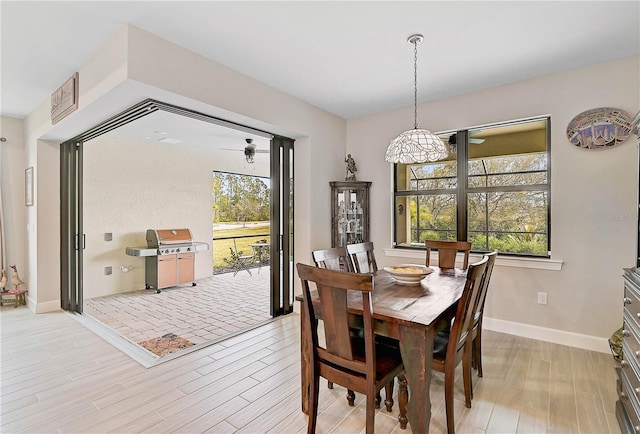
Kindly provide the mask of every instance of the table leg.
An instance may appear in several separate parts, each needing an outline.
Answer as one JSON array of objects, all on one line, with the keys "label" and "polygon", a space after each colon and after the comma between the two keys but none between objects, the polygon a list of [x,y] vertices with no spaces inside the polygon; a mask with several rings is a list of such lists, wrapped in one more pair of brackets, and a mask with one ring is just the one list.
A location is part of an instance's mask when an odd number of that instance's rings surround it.
[{"label": "table leg", "polygon": [[301,335],[300,339],[301,345],[301,405],[302,411],[306,414],[308,414],[308,400],[310,388],[310,383],[308,367],[309,362],[309,347],[310,343],[307,338],[309,335],[307,328],[308,328],[306,314],[304,307],[300,311],[300,331]]},{"label": "table leg", "polygon": [[431,375],[431,367],[433,355],[434,330],[430,328],[422,328],[406,326],[400,326],[400,348],[408,382],[409,398],[407,416],[413,433],[428,433],[431,415],[430,389]]}]

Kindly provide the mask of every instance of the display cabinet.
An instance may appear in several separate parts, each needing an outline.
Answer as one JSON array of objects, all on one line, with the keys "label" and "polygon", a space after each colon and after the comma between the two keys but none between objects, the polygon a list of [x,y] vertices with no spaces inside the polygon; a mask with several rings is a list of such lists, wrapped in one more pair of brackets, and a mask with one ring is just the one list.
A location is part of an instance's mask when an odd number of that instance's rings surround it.
[{"label": "display cabinet", "polygon": [[[616,403],[616,414],[622,434],[640,433],[640,187],[638,191],[637,211],[638,235],[636,249],[636,268],[624,268],[623,328],[621,368],[616,369],[618,375],[617,390],[619,399]],[[637,113],[633,121],[633,133],[637,135],[638,157],[638,168],[640,169],[640,112]],[[640,177],[640,170],[638,170],[638,176]],[[638,185],[640,185],[640,178],[638,179]]]},{"label": "display cabinet", "polygon": [[369,241],[369,190],[372,182],[362,181],[334,181],[330,182],[331,190],[331,214],[332,236],[332,247],[337,247],[362,242]]},{"label": "display cabinet", "polygon": [[637,242],[636,248],[637,252],[636,259],[636,267],[640,268],[640,110],[635,116],[632,122],[632,126],[633,128],[632,132],[636,135],[637,143],[636,145],[638,149],[637,184],[639,188],[637,192],[638,196],[637,206],[637,223],[638,225]]},{"label": "display cabinet", "polygon": [[616,404],[616,414],[622,433],[627,434],[640,432],[640,270],[636,268],[626,268],[624,272],[623,325],[622,337],[622,359],[618,373],[617,390],[619,399]]}]

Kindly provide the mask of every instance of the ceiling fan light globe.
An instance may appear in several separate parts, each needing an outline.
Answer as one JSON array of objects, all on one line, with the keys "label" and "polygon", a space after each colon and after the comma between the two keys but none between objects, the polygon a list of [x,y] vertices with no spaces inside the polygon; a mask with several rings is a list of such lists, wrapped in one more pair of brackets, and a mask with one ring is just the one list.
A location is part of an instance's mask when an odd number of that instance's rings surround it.
[{"label": "ceiling fan light globe", "polygon": [[420,163],[437,161],[447,158],[449,154],[447,147],[441,139],[436,135],[425,129],[412,129],[402,133],[391,142],[385,154],[385,160],[390,163],[405,164]]}]

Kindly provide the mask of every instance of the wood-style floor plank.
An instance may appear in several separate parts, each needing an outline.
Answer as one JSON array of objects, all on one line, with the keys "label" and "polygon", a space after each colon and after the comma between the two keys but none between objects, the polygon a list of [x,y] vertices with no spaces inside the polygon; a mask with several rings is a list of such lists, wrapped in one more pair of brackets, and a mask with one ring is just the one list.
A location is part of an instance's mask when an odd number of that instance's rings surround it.
[{"label": "wood-style floor plank", "polygon": [[[0,307],[2,342],[0,350],[0,431],[10,433],[203,433],[306,433],[307,417],[300,411],[299,316],[290,315],[243,334],[150,368],[145,368],[65,313],[33,314],[25,308]],[[620,433],[613,407],[616,399],[614,363],[609,355],[488,331],[483,334],[483,379],[473,372],[474,398],[470,409],[466,409],[459,366],[454,391],[454,402],[457,433]],[[317,433],[364,433],[364,398],[358,393],[355,408],[346,405],[346,390],[338,385],[330,389],[321,381]],[[446,433],[446,425],[442,374],[434,374],[431,387],[432,409],[431,433]],[[388,414],[384,407],[376,412],[376,433],[410,433],[400,429],[397,420],[397,397],[393,412]]]}]

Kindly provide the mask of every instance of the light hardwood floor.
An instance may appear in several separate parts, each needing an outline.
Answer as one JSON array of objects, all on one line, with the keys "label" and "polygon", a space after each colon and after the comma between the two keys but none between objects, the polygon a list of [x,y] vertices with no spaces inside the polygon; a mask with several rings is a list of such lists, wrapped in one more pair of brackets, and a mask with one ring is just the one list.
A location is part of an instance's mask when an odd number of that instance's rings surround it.
[{"label": "light hardwood floor", "polygon": [[[86,328],[70,316],[62,312],[34,315],[25,308],[2,307],[0,315],[2,329],[1,342],[0,432],[5,433],[166,433],[170,432],[189,433],[300,433],[306,431],[306,417],[300,410],[299,317],[293,314],[241,335],[149,369],[143,367]],[[608,355],[487,331],[484,336],[484,377],[479,380],[474,371],[474,397],[471,409],[464,408],[461,378],[456,379],[456,420],[458,433],[620,433],[614,413],[615,391],[614,362]],[[360,395],[355,408],[347,407],[344,389],[336,385],[334,389],[321,388],[318,433],[364,433],[364,405]],[[434,374],[431,391],[433,405],[431,433],[446,432],[441,374]],[[376,416],[376,433],[401,433],[398,423],[396,404],[392,414],[380,409]]]}]

